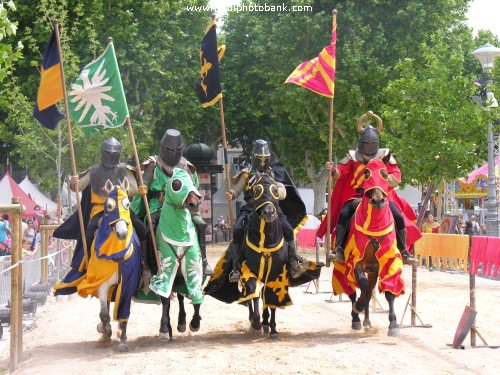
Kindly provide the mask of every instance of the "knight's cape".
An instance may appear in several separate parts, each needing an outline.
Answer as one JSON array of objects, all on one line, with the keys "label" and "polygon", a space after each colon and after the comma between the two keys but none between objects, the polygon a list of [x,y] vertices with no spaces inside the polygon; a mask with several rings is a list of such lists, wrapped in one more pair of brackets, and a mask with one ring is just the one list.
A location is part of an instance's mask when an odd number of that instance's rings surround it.
[{"label": "knight's cape", "polygon": [[[53,232],[53,237],[63,239],[77,240],[75,247],[72,260],[69,271],[62,280],[54,286],[54,295],[69,295],[77,292],[77,285],[83,280],[86,270],[84,263],[84,252],[81,234],[78,210],[63,223]],[[87,224],[90,220],[90,214],[92,209],[91,196],[91,189],[89,184],[82,192],[81,204],[84,227],[86,231]],[[87,244],[90,253],[91,244]]]}]

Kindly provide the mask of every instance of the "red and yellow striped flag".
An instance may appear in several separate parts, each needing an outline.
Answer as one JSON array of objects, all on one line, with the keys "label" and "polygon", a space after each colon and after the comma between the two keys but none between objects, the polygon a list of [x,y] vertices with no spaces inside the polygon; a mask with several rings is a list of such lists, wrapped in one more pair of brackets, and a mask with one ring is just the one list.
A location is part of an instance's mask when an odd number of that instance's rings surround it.
[{"label": "red and yellow striped flag", "polygon": [[321,95],[331,98],[334,96],[334,84],[336,64],[336,44],[337,36],[336,31],[337,27],[336,23],[336,19],[334,16],[331,44],[323,49],[317,57],[311,60],[304,62],[297,67],[287,79],[284,83],[293,83],[307,88]]}]

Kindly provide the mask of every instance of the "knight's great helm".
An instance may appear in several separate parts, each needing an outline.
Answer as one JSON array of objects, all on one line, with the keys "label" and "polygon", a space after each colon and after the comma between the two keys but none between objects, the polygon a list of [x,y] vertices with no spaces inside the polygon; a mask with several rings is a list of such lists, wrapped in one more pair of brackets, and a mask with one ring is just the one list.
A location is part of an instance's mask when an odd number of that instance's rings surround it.
[{"label": "knight's great helm", "polygon": [[252,167],[260,172],[265,172],[268,168],[270,160],[270,153],[268,144],[265,140],[259,139],[253,143],[252,160]]},{"label": "knight's great helm", "polygon": [[379,150],[379,131],[375,128],[370,125],[368,125],[361,130],[360,135],[358,146],[358,150],[366,159],[370,160],[374,158],[377,154]]},{"label": "knight's great helm", "polygon": [[179,162],[182,156],[182,148],[183,144],[181,135],[179,131],[175,129],[168,129],[165,133],[161,141],[159,156],[167,165],[171,167],[175,167]]},{"label": "knight's great helm", "polygon": [[113,137],[110,138],[106,139],[103,143],[101,147],[100,153],[101,157],[101,164],[108,168],[113,168],[120,163],[121,150],[121,146],[120,142]]}]

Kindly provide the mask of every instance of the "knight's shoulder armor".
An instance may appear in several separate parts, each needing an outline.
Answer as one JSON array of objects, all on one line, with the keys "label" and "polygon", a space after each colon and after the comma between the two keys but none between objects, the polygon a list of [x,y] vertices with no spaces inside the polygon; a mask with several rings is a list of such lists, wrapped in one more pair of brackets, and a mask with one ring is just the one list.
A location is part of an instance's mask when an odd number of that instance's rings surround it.
[{"label": "knight's shoulder armor", "polygon": [[237,183],[242,175],[243,175],[246,180],[248,180],[250,173],[250,169],[248,168],[243,168],[238,174],[232,177],[232,181],[233,185]]},{"label": "knight's shoulder armor", "polygon": [[343,159],[341,159],[339,163],[342,164],[346,164],[350,161],[356,161],[356,154],[355,150],[349,150],[349,151]]}]

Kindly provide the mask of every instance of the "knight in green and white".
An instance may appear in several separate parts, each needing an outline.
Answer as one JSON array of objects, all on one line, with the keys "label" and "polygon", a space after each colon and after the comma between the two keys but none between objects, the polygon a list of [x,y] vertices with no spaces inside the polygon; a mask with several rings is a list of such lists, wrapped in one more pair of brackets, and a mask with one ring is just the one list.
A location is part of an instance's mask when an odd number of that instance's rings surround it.
[{"label": "knight in green and white", "polygon": [[[193,305],[201,304],[203,300],[202,288],[203,274],[198,237],[189,207],[197,210],[201,197],[188,172],[184,169],[174,168],[170,177],[164,185],[165,194],[160,217],[156,233],[156,241],[160,258],[161,270],[158,275],[152,277],[149,288],[157,294],[168,298],[172,291],[177,271],[179,267],[186,283],[187,295],[192,301]],[[193,198],[188,196],[193,192],[198,198],[195,203],[191,202]]]},{"label": "knight in green and white", "polygon": [[[183,144],[181,135],[179,131],[175,129],[168,129],[162,138],[158,155],[148,157],[142,165],[144,183],[148,191],[142,191],[142,187],[139,187],[139,195],[147,194],[152,220],[154,224],[158,223],[160,212],[164,198],[164,186],[170,181],[174,168],[179,168],[185,170],[190,177],[196,189],[199,187],[199,183],[195,165],[193,165],[182,156],[182,150]],[[197,230],[199,247],[203,264],[203,274],[210,277],[214,274],[206,258],[206,224],[199,213],[193,215],[192,220]],[[143,201],[138,195],[133,201],[131,207],[134,212],[140,217],[145,219],[146,214]]]}]

